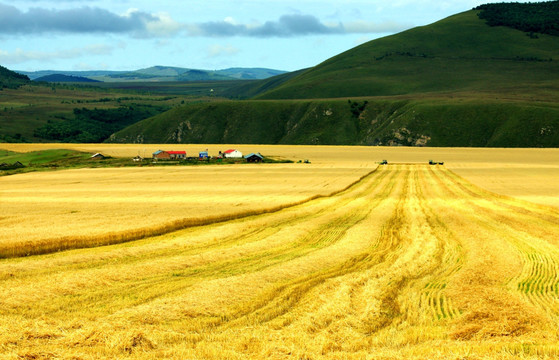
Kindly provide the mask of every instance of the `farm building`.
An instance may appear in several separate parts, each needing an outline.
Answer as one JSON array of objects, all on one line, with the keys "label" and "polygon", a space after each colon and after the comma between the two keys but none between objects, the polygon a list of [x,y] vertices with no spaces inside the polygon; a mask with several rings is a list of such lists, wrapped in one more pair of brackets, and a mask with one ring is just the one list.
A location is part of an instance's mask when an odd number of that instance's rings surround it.
[{"label": "farm building", "polygon": [[239,151],[234,149],[230,149],[223,152],[223,157],[226,158],[243,158],[243,154]]},{"label": "farm building", "polygon": [[170,154],[170,159],[185,159],[186,157],[186,152],[184,151],[168,151],[169,156]]},{"label": "farm building", "polygon": [[246,161],[252,163],[258,163],[263,161],[263,156],[259,153],[252,153],[250,154],[245,156]]},{"label": "farm building", "polygon": [[100,153],[97,153],[93,155],[89,158],[94,159],[99,159],[99,160],[107,158],[102,154]]},{"label": "farm building", "polygon": [[169,151],[159,150],[153,153],[153,159],[164,160],[186,159],[186,152],[184,151]]},{"label": "farm building", "polygon": [[163,160],[170,159],[170,155],[167,151],[159,150],[153,153],[153,159],[159,159]]}]

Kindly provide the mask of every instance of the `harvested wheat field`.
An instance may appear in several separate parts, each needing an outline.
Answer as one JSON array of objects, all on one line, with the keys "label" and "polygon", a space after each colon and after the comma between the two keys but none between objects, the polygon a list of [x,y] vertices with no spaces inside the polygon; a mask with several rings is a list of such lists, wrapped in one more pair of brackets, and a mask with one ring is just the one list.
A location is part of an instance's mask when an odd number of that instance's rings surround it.
[{"label": "harvested wheat field", "polygon": [[[461,177],[458,173],[491,166],[470,156],[454,165],[452,172],[446,166],[406,163],[377,166],[371,158],[355,155],[348,164],[340,159],[317,158],[316,164],[236,165],[225,167],[130,169],[90,169],[16,175],[0,178],[0,225],[4,255],[0,262],[0,359],[506,359],[553,359],[559,355],[559,208],[502,195],[507,189],[504,180],[489,191]],[[173,193],[172,183],[179,179],[205,190],[186,195],[183,187]],[[475,179],[480,183],[511,171],[495,166],[490,176]],[[227,179],[237,179],[230,192],[215,187]],[[197,218],[174,215],[196,208]],[[534,166],[554,168],[553,158]],[[396,150],[392,158],[406,157],[405,150]],[[22,247],[31,252],[44,246],[32,256],[17,250]],[[125,237],[136,230],[143,229],[141,235]],[[50,217],[49,203],[57,204]],[[517,159],[516,168],[527,166]],[[91,219],[79,212],[92,212]]]}]

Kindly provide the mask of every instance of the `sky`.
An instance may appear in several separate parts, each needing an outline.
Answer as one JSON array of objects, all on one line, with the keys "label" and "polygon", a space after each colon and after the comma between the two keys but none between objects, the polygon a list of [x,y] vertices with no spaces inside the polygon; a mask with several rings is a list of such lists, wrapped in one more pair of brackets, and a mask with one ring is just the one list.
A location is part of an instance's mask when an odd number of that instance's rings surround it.
[{"label": "sky", "polygon": [[482,4],[502,1],[449,0],[160,0],[0,0],[0,65],[10,69],[26,71],[53,70],[79,71],[84,70],[135,70],[158,65],[197,69],[215,70],[236,67],[258,67],[289,71],[315,66],[331,57],[371,40],[400,32],[418,26],[426,25]]}]

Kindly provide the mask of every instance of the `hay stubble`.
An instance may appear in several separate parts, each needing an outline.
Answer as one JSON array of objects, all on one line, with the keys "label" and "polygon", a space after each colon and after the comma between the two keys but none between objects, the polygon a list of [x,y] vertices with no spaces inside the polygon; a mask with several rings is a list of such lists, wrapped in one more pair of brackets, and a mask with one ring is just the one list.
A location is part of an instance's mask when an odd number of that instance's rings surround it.
[{"label": "hay stubble", "polygon": [[[202,359],[283,358],[349,359],[376,358],[532,358],[558,355],[558,322],[559,212],[554,208],[494,194],[478,187],[439,165],[383,165],[343,191],[337,191],[272,212],[179,230],[122,244],[5,260],[0,261],[0,352],[7,358],[25,357],[96,358],[198,358]],[[363,169],[352,175],[355,180],[368,173]],[[342,189],[345,179],[330,187]]]}]

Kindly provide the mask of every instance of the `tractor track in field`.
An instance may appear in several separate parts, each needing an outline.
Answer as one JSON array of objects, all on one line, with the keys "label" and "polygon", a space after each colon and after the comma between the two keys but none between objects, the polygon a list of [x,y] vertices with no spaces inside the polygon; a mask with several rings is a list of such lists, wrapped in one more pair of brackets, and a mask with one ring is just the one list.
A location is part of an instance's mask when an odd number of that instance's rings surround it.
[{"label": "tractor track in field", "polygon": [[259,209],[246,211],[238,213],[230,213],[200,218],[192,217],[174,220],[160,225],[143,228],[132,229],[121,232],[109,232],[103,235],[89,236],[67,236],[55,238],[46,238],[34,241],[25,241],[7,244],[0,244],[0,259],[7,258],[23,257],[48,254],[67,250],[96,247],[124,243],[168,234],[186,229],[228,222],[267,214],[271,214],[319,199],[330,198],[350,190],[368,177],[372,176],[377,169],[373,169],[355,181],[343,188],[324,195],[315,195],[299,201],[277,205],[273,207],[263,207]]},{"label": "tractor track in field", "polygon": [[[446,186],[457,194],[461,191],[473,197],[467,201],[466,205],[485,218],[485,227],[496,233],[495,237],[502,238],[515,247],[517,254],[521,259],[522,265],[516,276],[510,279],[511,287],[518,291],[532,303],[545,311],[550,311],[559,314],[559,274],[559,252],[556,247],[559,231],[559,217],[556,213],[555,209],[536,205],[526,204],[527,209],[518,204],[525,204],[514,199],[493,195],[481,189],[474,188],[455,175],[448,173],[442,174],[450,184]],[[467,195],[462,198],[468,199]]]},{"label": "tractor track in field", "polygon": [[[226,349],[232,354],[255,355],[249,351],[275,351],[285,344],[296,344],[315,354],[342,358],[347,354],[365,354],[385,344],[394,349],[403,345],[434,341],[511,339],[536,334],[553,338],[548,329],[559,321],[559,214],[553,209],[490,193],[471,184],[443,167],[420,164],[392,164],[381,166],[344,190],[276,211],[182,230],[123,245],[56,253],[49,256],[2,260],[0,267],[0,318],[22,316],[35,321],[48,315],[53,323],[67,321],[67,317],[79,314],[92,323],[90,332],[77,328],[57,336],[49,345],[107,348],[108,336],[101,337],[97,345],[88,341],[100,329],[110,329],[123,322],[132,328],[157,330],[168,325],[174,336],[158,332],[161,342],[175,347],[186,342],[196,352],[197,346]],[[251,350],[254,341],[271,344],[267,350]],[[21,336],[23,344],[42,342],[41,338]],[[40,295],[29,295],[29,288],[41,288]],[[69,339],[71,333],[77,333],[83,342]]]}]

